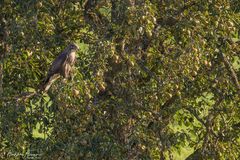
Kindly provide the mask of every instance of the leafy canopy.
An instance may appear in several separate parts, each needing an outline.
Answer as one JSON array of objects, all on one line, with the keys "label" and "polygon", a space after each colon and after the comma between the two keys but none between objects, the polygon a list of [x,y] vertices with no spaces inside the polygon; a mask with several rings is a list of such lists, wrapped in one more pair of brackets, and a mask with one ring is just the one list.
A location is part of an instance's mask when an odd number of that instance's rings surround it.
[{"label": "leafy canopy", "polygon": [[[240,141],[239,133],[240,121],[239,98],[240,88],[239,81],[240,69],[239,48],[240,18],[240,2],[236,0],[211,0],[207,1],[199,0],[178,1],[160,0],[78,0],[27,0],[5,0],[0,2],[0,42],[1,46],[0,85],[1,102],[0,109],[0,157],[7,158],[12,158],[9,153],[18,153],[27,154],[33,150],[40,154],[41,159],[183,159],[237,159],[240,155],[239,147]],[[24,100],[16,101],[17,97],[29,92],[35,92],[46,75],[51,62],[72,41],[79,43],[80,50],[77,54],[73,80],[66,80],[60,79],[54,83],[48,93],[35,95]]]}]

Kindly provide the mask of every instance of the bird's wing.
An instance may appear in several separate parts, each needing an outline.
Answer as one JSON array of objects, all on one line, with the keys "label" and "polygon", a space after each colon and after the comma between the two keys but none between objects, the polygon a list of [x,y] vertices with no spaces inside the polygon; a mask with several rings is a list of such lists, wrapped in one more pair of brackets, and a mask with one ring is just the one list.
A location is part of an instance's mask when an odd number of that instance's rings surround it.
[{"label": "bird's wing", "polygon": [[61,69],[61,68],[66,60],[67,56],[67,53],[66,52],[62,52],[53,62],[49,70],[49,73],[47,74],[52,75],[56,73],[59,73]]}]

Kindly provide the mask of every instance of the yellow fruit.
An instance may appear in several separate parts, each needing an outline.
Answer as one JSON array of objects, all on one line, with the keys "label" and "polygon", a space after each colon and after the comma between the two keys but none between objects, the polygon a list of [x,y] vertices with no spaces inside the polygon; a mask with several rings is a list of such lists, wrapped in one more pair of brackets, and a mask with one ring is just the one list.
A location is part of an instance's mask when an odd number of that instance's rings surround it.
[{"label": "yellow fruit", "polygon": [[79,90],[75,89],[73,89],[73,94],[74,96],[78,96],[80,92]]},{"label": "yellow fruit", "polygon": [[198,49],[194,47],[193,50],[194,52],[198,52]]},{"label": "yellow fruit", "polygon": [[201,22],[199,20],[195,20],[195,23],[198,24]]},{"label": "yellow fruit", "polygon": [[41,8],[42,6],[42,2],[38,2],[37,4],[37,8]]},{"label": "yellow fruit", "polygon": [[27,51],[27,54],[29,57],[32,56],[33,52],[31,51]]},{"label": "yellow fruit", "polygon": [[167,93],[167,97],[170,98],[172,97],[172,94],[171,93]]},{"label": "yellow fruit", "polygon": [[101,76],[101,72],[99,70],[96,75],[99,76]]},{"label": "yellow fruit", "polygon": [[233,27],[234,25],[234,23],[230,21],[228,23],[229,27]]},{"label": "yellow fruit", "polygon": [[211,67],[212,65],[210,61],[208,64],[208,67]]},{"label": "yellow fruit", "polygon": [[205,59],[204,63],[207,67],[208,65],[208,61],[206,60]]},{"label": "yellow fruit", "polygon": [[195,71],[193,71],[193,76],[197,76],[197,72]]},{"label": "yellow fruit", "polygon": [[176,87],[174,88],[179,89],[179,86],[177,85],[174,86]]},{"label": "yellow fruit", "polygon": [[194,68],[197,72],[199,70],[199,66],[195,65]]},{"label": "yellow fruit", "polygon": [[86,95],[88,99],[92,98],[91,94],[89,93],[86,94]]},{"label": "yellow fruit", "polygon": [[115,63],[119,63],[120,61],[119,56],[118,55],[114,55],[113,58]]},{"label": "yellow fruit", "polygon": [[132,67],[133,66],[135,65],[133,61],[129,61],[129,63]]},{"label": "yellow fruit", "polygon": [[181,92],[179,91],[177,91],[177,95],[180,96],[181,94]]},{"label": "yellow fruit", "polygon": [[104,91],[106,87],[105,86],[103,83],[100,83],[99,86],[100,91]]},{"label": "yellow fruit", "polygon": [[146,148],[145,145],[142,145],[141,148],[143,150],[147,149]]},{"label": "yellow fruit", "polygon": [[198,64],[199,62],[199,57],[197,56],[196,55],[195,59]]}]

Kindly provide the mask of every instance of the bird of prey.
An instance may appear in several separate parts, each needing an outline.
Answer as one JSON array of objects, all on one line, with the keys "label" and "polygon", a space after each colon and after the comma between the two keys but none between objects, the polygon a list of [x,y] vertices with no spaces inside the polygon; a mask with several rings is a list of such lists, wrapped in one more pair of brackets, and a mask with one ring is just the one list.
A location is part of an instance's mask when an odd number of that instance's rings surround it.
[{"label": "bird of prey", "polygon": [[65,78],[69,78],[72,67],[74,65],[76,57],[76,52],[79,48],[76,44],[72,43],[73,44],[68,45],[62,53],[53,61],[52,65],[51,65],[46,78],[45,79],[41,87],[42,87],[41,90],[45,92],[49,89],[53,82],[61,76],[62,76]]}]

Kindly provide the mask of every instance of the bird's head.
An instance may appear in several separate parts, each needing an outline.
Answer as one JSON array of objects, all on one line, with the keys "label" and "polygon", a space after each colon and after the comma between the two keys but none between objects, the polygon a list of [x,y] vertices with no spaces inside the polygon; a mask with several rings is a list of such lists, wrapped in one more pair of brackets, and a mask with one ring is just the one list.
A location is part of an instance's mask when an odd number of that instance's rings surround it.
[{"label": "bird's head", "polygon": [[69,48],[71,51],[75,51],[79,50],[79,48],[75,43],[71,43],[69,46]]}]

